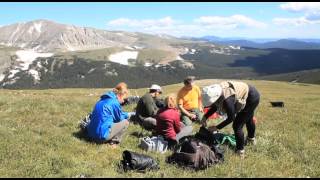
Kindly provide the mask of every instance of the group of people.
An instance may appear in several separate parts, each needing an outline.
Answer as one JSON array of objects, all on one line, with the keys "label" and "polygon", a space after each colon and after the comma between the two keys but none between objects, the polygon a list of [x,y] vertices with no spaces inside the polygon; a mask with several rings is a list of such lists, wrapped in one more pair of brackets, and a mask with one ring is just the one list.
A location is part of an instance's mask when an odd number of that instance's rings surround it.
[{"label": "group of people", "polygon": [[[227,119],[216,126],[207,127],[210,133],[221,129],[233,122],[233,128],[236,139],[236,151],[240,156],[244,156],[244,147],[246,143],[250,143],[255,144],[255,124],[253,120],[254,112],[258,105],[260,100],[260,94],[254,87],[243,82],[227,81],[205,87],[201,90],[195,83],[195,76],[189,76],[183,80],[184,85],[176,95],[170,93],[163,101],[159,98],[162,93],[162,88],[158,85],[152,85],[147,93],[140,98],[137,104],[135,112],[130,113],[122,111],[122,106],[129,93],[127,85],[123,82],[119,83],[113,90],[102,95],[100,99],[96,104],[90,116],[90,121],[87,127],[87,135],[96,142],[103,143],[110,143],[113,147],[120,143],[123,135],[131,122],[141,125],[144,129],[149,130],[155,135],[161,135],[168,142],[169,148],[173,147],[178,143],[181,138],[192,134],[193,129],[192,124],[196,121],[206,128],[208,119],[214,112],[221,112],[227,114]],[[246,140],[242,129],[245,124],[247,128],[248,134]],[[204,114],[204,108],[210,109]]]}]

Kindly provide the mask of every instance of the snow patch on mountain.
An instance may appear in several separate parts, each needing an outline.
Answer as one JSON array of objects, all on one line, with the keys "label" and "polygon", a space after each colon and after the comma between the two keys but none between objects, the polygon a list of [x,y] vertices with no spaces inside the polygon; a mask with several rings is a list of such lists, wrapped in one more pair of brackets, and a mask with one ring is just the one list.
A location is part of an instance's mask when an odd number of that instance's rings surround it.
[{"label": "snow patch on mountain", "polygon": [[117,52],[119,53],[112,54],[108,57],[110,61],[121,64],[125,65],[129,65],[128,60],[129,59],[137,59],[138,55],[139,52],[137,51],[123,51],[121,52]]}]

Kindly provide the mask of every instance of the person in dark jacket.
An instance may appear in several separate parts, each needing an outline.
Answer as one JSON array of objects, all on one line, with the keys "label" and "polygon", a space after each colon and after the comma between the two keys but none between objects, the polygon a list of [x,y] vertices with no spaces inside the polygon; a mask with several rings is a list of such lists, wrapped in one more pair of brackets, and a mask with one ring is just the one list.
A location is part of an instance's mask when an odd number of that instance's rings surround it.
[{"label": "person in dark jacket", "polygon": [[180,121],[180,115],[179,111],[176,106],[176,99],[173,95],[169,95],[165,100],[165,107],[159,110],[157,115],[156,118],[157,122],[156,131],[157,135],[162,135],[167,142],[168,140],[168,144],[169,148],[173,147],[178,143],[181,138],[192,134],[192,125],[186,126]]},{"label": "person in dark jacket", "polygon": [[[256,144],[255,133],[255,123],[253,122],[254,112],[258,105],[260,100],[260,95],[256,88],[252,86],[242,82],[228,81],[224,81],[219,84],[215,84],[210,86],[204,87],[202,93],[203,105],[210,108],[203,118],[202,121],[203,126],[206,126],[206,121],[211,115],[217,111],[219,111],[227,114],[227,119],[216,126],[212,126],[207,129],[212,132],[223,128],[232,122],[236,140],[236,152],[244,159],[244,147],[245,143]],[[248,137],[244,140],[244,134],[242,129],[245,124],[248,132]]]},{"label": "person in dark jacket", "polygon": [[149,130],[154,130],[156,126],[156,121],[155,117],[159,108],[158,106],[161,106],[161,102],[158,98],[162,93],[161,87],[158,85],[153,84],[149,89],[149,92],[148,92],[143,96],[139,99],[136,109],[135,117],[134,115],[131,120],[134,122],[136,122],[141,125],[144,129]]},{"label": "person in dark jacket", "polygon": [[128,94],[128,90],[126,84],[122,82],[117,85],[113,90],[102,95],[100,99],[96,104],[90,116],[90,123],[88,124],[87,131],[89,138],[98,143],[103,143],[108,142],[106,143],[116,144],[120,143],[123,135],[125,131],[129,125],[129,121],[127,120],[129,116],[127,112],[123,112],[121,106]]}]

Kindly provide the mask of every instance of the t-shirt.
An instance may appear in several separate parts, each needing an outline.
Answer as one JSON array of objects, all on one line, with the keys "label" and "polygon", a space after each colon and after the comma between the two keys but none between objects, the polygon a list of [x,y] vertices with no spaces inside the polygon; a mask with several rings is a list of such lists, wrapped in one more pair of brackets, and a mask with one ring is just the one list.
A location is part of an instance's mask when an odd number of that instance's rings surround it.
[{"label": "t-shirt", "polygon": [[184,109],[189,110],[197,108],[199,108],[199,98],[201,98],[201,91],[199,87],[195,85],[194,85],[191,90],[187,90],[186,87],[181,88],[179,92],[178,93],[177,100],[178,104],[183,106]]}]

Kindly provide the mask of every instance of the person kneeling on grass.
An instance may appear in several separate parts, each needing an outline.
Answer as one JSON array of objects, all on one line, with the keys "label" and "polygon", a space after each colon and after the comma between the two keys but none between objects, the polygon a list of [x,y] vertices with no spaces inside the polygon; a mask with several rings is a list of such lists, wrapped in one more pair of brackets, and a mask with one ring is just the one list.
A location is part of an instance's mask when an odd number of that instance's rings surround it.
[{"label": "person kneeling on grass", "polygon": [[96,103],[94,108],[90,116],[90,121],[87,127],[87,133],[90,139],[98,143],[110,143],[114,147],[121,142],[122,137],[129,125],[129,120],[128,122],[129,114],[122,111],[121,105],[127,97],[129,92],[128,91],[126,83],[121,82],[111,91],[107,92],[101,96],[101,99]]},{"label": "person kneeling on grass", "polygon": [[168,145],[170,150],[171,149],[178,143],[180,139],[184,137],[192,134],[192,125],[186,126],[180,121],[180,114],[177,108],[176,107],[176,99],[173,95],[169,95],[165,100],[165,107],[159,110],[157,115],[156,116],[156,131],[157,135],[162,135],[167,142],[168,140]]},{"label": "person kneeling on grass", "polygon": [[[206,127],[206,121],[211,115],[217,111],[223,112],[227,114],[228,118],[216,126],[212,126],[207,129],[212,132],[223,128],[232,122],[236,140],[236,153],[240,155],[241,158],[244,158],[244,145],[248,143],[252,144],[256,144],[255,135],[255,124],[253,120],[254,115],[254,111],[258,105],[260,100],[260,95],[258,91],[252,86],[242,82],[228,81],[224,81],[219,84],[215,84],[210,86],[204,87],[202,91],[202,100],[205,107],[211,107],[208,111],[204,116],[202,120],[202,125]],[[246,140],[244,138],[244,134],[242,129],[245,123],[249,134]]]}]

